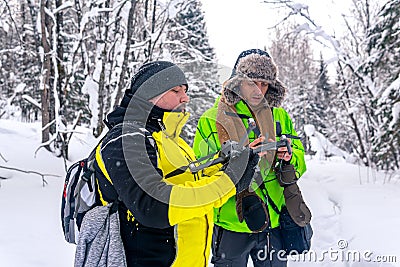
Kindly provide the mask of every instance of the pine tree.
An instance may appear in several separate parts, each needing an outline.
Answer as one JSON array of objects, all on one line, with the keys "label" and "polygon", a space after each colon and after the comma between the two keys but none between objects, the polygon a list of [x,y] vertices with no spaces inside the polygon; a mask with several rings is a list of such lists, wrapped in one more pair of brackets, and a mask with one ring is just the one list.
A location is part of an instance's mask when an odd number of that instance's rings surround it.
[{"label": "pine tree", "polygon": [[319,72],[316,80],[315,93],[315,102],[313,105],[312,114],[315,114],[313,119],[314,123],[313,123],[317,130],[329,138],[330,134],[329,130],[330,126],[329,122],[332,117],[327,114],[329,114],[330,104],[332,91],[328,76],[327,70],[327,66],[324,61],[323,57],[321,52],[320,57],[320,61]]},{"label": "pine tree", "polygon": [[216,59],[215,54],[209,43],[207,33],[204,14],[201,8],[201,2],[198,0],[191,0],[187,1],[180,1],[175,4],[177,12],[175,17],[171,18],[164,47],[170,55],[172,61],[178,64],[183,70],[188,80],[189,86],[188,94],[191,99],[187,109],[191,112],[191,119],[184,130],[184,136],[188,140],[193,137],[196,129],[197,120],[205,110],[211,107],[218,94],[219,88]]},{"label": "pine tree", "polygon": [[372,137],[372,145],[373,161],[381,168],[387,170],[400,169],[400,120],[399,116],[400,110],[400,41],[398,37],[400,30],[400,0],[390,0],[379,10],[377,23],[372,26],[367,37],[367,52],[369,56],[367,61],[363,69],[364,73],[369,76],[379,90],[374,100],[374,114],[379,124],[379,128]]}]

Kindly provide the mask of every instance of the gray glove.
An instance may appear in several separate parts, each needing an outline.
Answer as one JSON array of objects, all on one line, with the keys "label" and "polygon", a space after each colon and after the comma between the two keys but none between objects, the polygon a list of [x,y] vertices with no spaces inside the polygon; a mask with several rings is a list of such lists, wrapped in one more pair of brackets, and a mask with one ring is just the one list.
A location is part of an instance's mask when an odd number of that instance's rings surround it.
[{"label": "gray glove", "polygon": [[230,158],[224,171],[230,178],[236,186],[236,193],[238,194],[243,191],[249,188],[251,182],[255,171],[255,167],[257,166],[259,159],[258,154],[253,152],[253,149],[247,148],[236,156]]}]

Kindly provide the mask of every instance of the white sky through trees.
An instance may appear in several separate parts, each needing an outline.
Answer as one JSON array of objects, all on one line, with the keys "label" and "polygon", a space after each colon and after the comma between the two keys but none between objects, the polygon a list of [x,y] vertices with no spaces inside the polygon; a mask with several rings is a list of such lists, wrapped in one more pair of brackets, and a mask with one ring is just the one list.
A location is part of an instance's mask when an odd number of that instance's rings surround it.
[{"label": "white sky through trees", "polygon": [[[233,66],[237,57],[241,51],[252,48],[260,48],[269,47],[272,30],[267,30],[276,24],[285,16],[282,11],[272,5],[263,3],[263,0],[247,0],[246,2],[239,0],[201,0],[207,23],[207,28],[211,44],[215,49],[220,64],[229,66]],[[349,14],[348,9],[352,1],[346,0],[304,0],[299,2],[309,6],[309,12],[311,16],[328,34],[335,35],[340,35],[344,25],[343,19],[340,14]],[[316,55],[318,55],[321,48],[326,57],[332,57],[335,55],[328,49],[323,49],[320,45],[316,47]]]}]

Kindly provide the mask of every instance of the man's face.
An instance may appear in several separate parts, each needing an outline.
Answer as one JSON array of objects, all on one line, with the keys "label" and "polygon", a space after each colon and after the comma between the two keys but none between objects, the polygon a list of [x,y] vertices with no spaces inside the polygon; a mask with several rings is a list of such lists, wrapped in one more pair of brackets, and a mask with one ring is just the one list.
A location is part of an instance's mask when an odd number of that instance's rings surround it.
[{"label": "man's face", "polygon": [[172,88],[168,91],[161,95],[149,100],[150,102],[159,107],[168,110],[179,110],[183,112],[185,111],[186,104],[189,102],[189,98],[187,94],[186,95],[187,88],[185,85],[181,85]]},{"label": "man's face", "polygon": [[253,106],[259,105],[264,97],[264,96],[268,89],[268,83],[263,81],[259,81],[255,80],[255,81],[249,79],[247,80],[242,81],[240,91],[243,98],[247,103]]}]

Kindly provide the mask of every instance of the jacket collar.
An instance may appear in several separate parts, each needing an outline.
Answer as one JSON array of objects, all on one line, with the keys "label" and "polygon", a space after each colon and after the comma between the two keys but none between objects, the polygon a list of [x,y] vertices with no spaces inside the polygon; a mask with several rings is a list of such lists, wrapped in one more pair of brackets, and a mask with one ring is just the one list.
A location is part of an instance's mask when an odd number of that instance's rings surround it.
[{"label": "jacket collar", "polygon": [[121,103],[114,111],[107,115],[106,123],[112,127],[124,121],[133,121],[141,123],[147,129],[151,132],[158,131],[163,131],[166,136],[170,138],[175,138],[179,137],[183,127],[187,121],[190,115],[188,112],[166,110],[153,105],[153,104],[146,100],[135,96],[129,97],[125,95]]},{"label": "jacket collar", "polygon": [[183,127],[186,123],[190,115],[188,112],[187,112],[168,111],[170,112],[164,112],[164,114],[162,120],[164,126],[165,127],[161,129],[166,136],[166,137],[175,139],[179,137],[181,133]]}]

